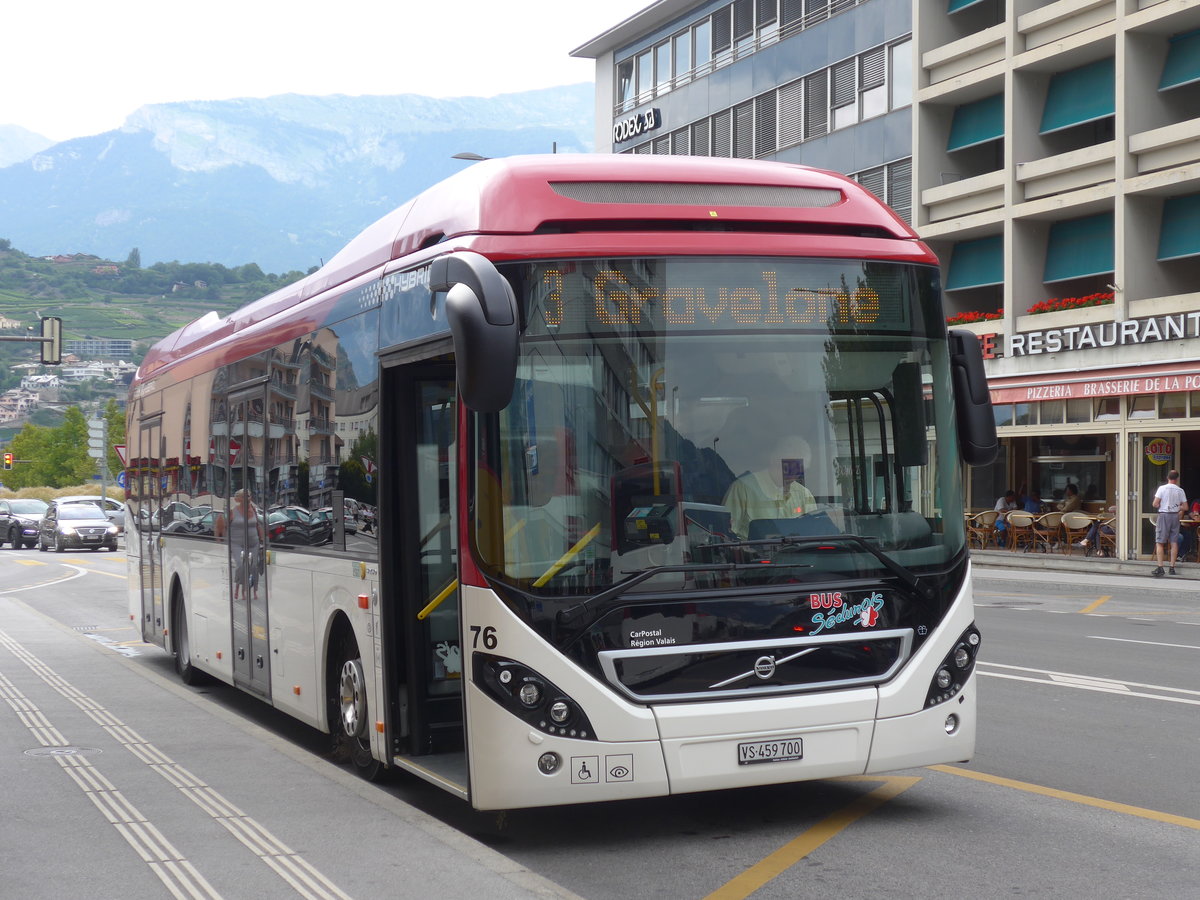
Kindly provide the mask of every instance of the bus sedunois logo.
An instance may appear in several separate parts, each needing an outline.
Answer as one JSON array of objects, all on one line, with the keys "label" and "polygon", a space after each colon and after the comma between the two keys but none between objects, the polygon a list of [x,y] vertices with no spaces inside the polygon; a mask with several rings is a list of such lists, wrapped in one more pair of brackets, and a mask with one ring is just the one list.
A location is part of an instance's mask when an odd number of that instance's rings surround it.
[{"label": "bus sedunois logo", "polygon": [[754,675],[760,679],[767,680],[774,676],[776,669],[776,660],[771,656],[762,656],[755,661],[754,668]]}]

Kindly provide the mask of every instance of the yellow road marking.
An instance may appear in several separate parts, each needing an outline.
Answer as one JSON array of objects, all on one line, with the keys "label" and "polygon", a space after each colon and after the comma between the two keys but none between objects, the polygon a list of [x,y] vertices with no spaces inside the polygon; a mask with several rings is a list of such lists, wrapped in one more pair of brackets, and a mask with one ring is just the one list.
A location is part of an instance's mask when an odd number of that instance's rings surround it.
[{"label": "yellow road marking", "polygon": [[1111,599],[1111,595],[1106,595],[1101,597],[1091,604],[1078,612],[1081,614],[1085,614],[1090,613],[1106,602]]},{"label": "yellow road marking", "polygon": [[16,562],[21,565],[32,566],[42,566],[47,565],[47,563],[36,559],[21,559]]},{"label": "yellow road marking", "polygon": [[834,780],[841,781],[885,781],[882,785],[857,799],[842,809],[835,812],[750,868],[709,894],[705,900],[743,900],[772,880],[856,821],[920,781],[920,776],[853,776]]},{"label": "yellow road marking", "polygon": [[987,783],[1016,789],[1032,793],[1130,815],[1163,823],[1176,825],[1200,831],[1200,820],[1168,813],[1151,810],[1089,796],[951,766],[943,765],[932,765],[927,768],[948,774],[958,775]]}]

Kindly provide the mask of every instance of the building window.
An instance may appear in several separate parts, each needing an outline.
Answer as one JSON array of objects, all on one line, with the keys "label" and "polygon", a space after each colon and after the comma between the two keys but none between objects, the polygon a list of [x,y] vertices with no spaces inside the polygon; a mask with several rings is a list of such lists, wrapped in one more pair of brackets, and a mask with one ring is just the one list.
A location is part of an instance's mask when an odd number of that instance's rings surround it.
[{"label": "building window", "polygon": [[1070,424],[1086,423],[1091,421],[1092,412],[1091,399],[1082,398],[1080,399],[1069,399],[1066,403],[1066,421]]},{"label": "building window", "polygon": [[1065,401],[1061,400],[1049,400],[1040,402],[1040,424],[1060,424],[1064,421]]},{"label": "building window", "polygon": [[1129,419],[1147,419],[1156,417],[1156,401],[1157,399],[1155,395],[1138,395],[1131,398],[1131,403],[1129,414]]},{"label": "building window", "polygon": [[1175,392],[1162,395],[1159,404],[1159,418],[1184,418],[1187,414],[1187,394],[1183,392]]},{"label": "building window", "polygon": [[887,59],[886,48],[881,47],[859,56],[859,94],[861,119],[865,119],[884,114],[888,111],[888,92],[886,84],[886,67]]},{"label": "building window", "polygon": [[892,45],[889,50],[891,60],[890,99],[891,110],[897,109],[912,104],[912,64],[913,48],[911,38],[901,43]]},{"label": "building window", "polygon": [[661,93],[669,89],[672,75],[671,62],[671,42],[664,42],[654,47],[656,76],[655,80],[656,92]]},{"label": "building window", "polygon": [[831,131],[857,124],[859,118],[858,114],[856,89],[857,81],[857,59],[850,59],[832,66],[832,94],[830,100],[832,119]]},{"label": "building window", "polygon": [[673,56],[672,61],[674,82],[678,85],[686,82],[690,75],[692,63],[691,45],[692,41],[692,32],[686,31],[673,37]]}]

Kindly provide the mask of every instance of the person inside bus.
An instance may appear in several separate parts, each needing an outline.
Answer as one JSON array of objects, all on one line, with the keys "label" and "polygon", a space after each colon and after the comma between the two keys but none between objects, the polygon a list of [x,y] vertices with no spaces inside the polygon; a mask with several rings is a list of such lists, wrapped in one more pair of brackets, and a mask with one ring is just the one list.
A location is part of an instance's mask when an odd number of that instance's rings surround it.
[{"label": "person inside bus", "polygon": [[750,537],[750,523],[756,520],[772,520],[794,518],[816,511],[815,497],[803,483],[805,459],[811,460],[811,450],[805,439],[789,434],[778,434],[766,442],[766,448],[757,468],[745,472],[734,480],[724,496],[723,504],[730,511],[730,528],[738,537]]}]

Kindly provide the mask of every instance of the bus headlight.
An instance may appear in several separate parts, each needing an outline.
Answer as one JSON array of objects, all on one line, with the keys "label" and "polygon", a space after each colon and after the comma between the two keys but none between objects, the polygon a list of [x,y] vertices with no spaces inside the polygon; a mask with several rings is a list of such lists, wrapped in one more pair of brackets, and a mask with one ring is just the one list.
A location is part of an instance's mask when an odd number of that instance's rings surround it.
[{"label": "bus headlight", "polygon": [[507,711],[538,731],[554,736],[584,740],[596,740],[589,721],[578,702],[539,673],[524,665],[513,660],[477,651],[472,654],[472,679],[474,684]]},{"label": "bus headlight", "polygon": [[[980,633],[973,623],[960,637],[953,648],[941,662],[931,680],[925,703],[927,708],[950,700],[960,692],[973,670],[981,642]],[[952,716],[953,722],[947,718],[946,725],[947,733],[952,735],[958,726],[958,717]]]}]

